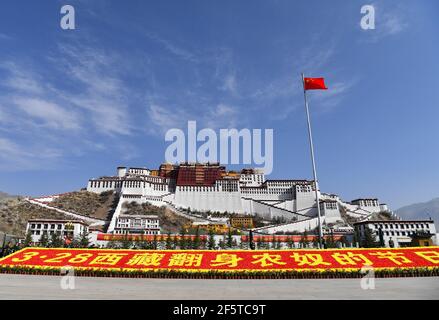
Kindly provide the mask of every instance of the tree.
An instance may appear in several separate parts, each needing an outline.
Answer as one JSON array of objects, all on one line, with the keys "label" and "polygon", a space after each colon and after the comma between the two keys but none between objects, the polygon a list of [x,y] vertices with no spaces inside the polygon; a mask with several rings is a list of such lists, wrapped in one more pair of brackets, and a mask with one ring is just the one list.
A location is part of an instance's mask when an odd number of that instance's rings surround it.
[{"label": "tree", "polygon": [[178,249],[179,242],[178,237],[179,236],[175,235],[174,234],[173,239],[172,245],[173,249]]},{"label": "tree", "polygon": [[330,235],[330,236],[326,238],[326,248],[334,248],[336,247],[336,243],[334,237],[332,229]]},{"label": "tree", "polygon": [[157,236],[158,235],[154,234],[152,245],[153,249],[156,250],[157,250],[158,246],[158,241]]},{"label": "tree", "polygon": [[9,241],[7,245],[6,246],[3,250],[2,255],[5,256],[9,255],[20,249],[20,248],[19,244],[15,241]]},{"label": "tree", "polygon": [[254,238],[253,231],[254,230],[250,229],[248,235],[248,247],[250,250],[254,250],[255,248]]},{"label": "tree", "polygon": [[280,239],[278,239],[276,243],[276,249],[281,249],[282,243]]},{"label": "tree", "polygon": [[89,247],[90,243],[89,238],[89,233],[84,229],[80,236],[79,243],[79,244],[81,248],[85,248]]},{"label": "tree", "polygon": [[207,245],[207,240],[205,236],[203,236],[200,241],[200,249],[206,249]]},{"label": "tree", "polygon": [[169,250],[170,249],[172,249],[171,234],[169,231],[167,234],[165,245],[165,248]]},{"label": "tree", "polygon": [[60,235],[60,234],[55,231],[51,235],[50,243],[49,246],[53,248],[58,248],[63,247],[63,241]]},{"label": "tree", "polygon": [[112,240],[111,240],[107,242],[106,247],[106,248],[110,249],[114,249],[118,247],[117,242],[116,242]]},{"label": "tree", "polygon": [[349,245],[349,243],[346,236],[342,236],[340,240],[342,244],[343,245],[345,246],[343,247],[348,247]]},{"label": "tree", "polygon": [[245,249],[246,247],[244,241],[241,240],[239,243],[239,249]]},{"label": "tree", "polygon": [[304,248],[308,247],[309,243],[308,237],[308,233],[306,229],[305,230],[302,235],[300,242]]},{"label": "tree", "polygon": [[195,233],[194,241],[192,243],[192,249],[199,249],[200,245],[200,240],[199,229],[197,226]]},{"label": "tree", "polygon": [[[76,237],[74,237],[71,241],[66,247],[73,248],[79,248],[80,246],[80,239],[79,239]],[[110,240],[109,242],[111,242]]]},{"label": "tree", "polygon": [[23,242],[23,246],[26,247],[27,247],[31,246],[33,241],[32,236],[30,231],[29,230],[26,234],[26,236]]},{"label": "tree", "polygon": [[233,238],[231,229],[229,228],[227,236],[227,241],[226,239],[227,246],[228,248],[232,248],[233,246]]},{"label": "tree", "polygon": [[230,248],[234,248],[238,247],[238,243],[236,239],[233,239],[232,242],[232,247]]},{"label": "tree", "polygon": [[272,235],[271,244],[271,248],[274,249],[275,249],[276,245],[276,240],[275,235]]},{"label": "tree", "polygon": [[353,245],[354,247],[358,245],[356,244],[360,244],[360,241],[359,230],[356,229],[354,232],[353,237]]},{"label": "tree", "polygon": [[39,245],[42,247],[48,247],[49,241],[48,236],[46,231],[43,231],[39,241]]},{"label": "tree", "polygon": [[269,245],[269,242],[264,241],[263,237],[261,236],[259,236],[257,242],[257,249],[268,249]]},{"label": "tree", "polygon": [[287,244],[288,248],[292,249],[294,245],[293,238],[292,240],[291,236],[288,236],[287,240]]},{"label": "tree", "polygon": [[186,231],[184,227],[182,227],[180,233],[180,249],[186,249],[186,239],[185,234],[186,236]]},{"label": "tree", "polygon": [[213,230],[211,228],[209,231],[208,243],[207,244],[209,250],[213,250],[216,249],[216,244]]},{"label": "tree", "polygon": [[218,245],[220,249],[225,249],[226,247],[226,240],[224,235],[223,239],[221,239],[220,238],[219,243]]},{"label": "tree", "polygon": [[149,249],[151,248],[151,244],[150,243],[144,235],[142,235],[140,241],[138,241],[137,246],[142,249]]},{"label": "tree", "polygon": [[380,247],[384,247],[385,246],[384,239],[384,234],[382,228],[379,228],[378,231],[379,241],[379,245]]},{"label": "tree", "polygon": [[121,245],[122,249],[130,249],[132,246],[132,242],[129,237],[127,233],[125,234],[124,234],[121,240]]},{"label": "tree", "polygon": [[319,248],[319,244],[318,237],[314,237],[313,242],[312,240],[313,248]]}]

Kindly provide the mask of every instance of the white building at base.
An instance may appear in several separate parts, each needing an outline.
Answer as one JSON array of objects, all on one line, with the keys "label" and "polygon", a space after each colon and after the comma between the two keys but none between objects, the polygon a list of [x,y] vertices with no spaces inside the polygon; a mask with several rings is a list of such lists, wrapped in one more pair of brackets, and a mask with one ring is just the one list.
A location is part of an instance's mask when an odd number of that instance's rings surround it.
[{"label": "white building at base", "polygon": [[36,243],[40,242],[41,237],[45,232],[50,241],[51,236],[55,233],[59,235],[61,239],[67,238],[71,240],[75,238],[78,238],[84,234],[88,233],[90,227],[84,221],[78,220],[67,220],[45,219],[32,219],[27,222],[26,233],[31,233],[32,242]]},{"label": "white building at base", "polygon": [[365,237],[366,228],[369,228],[378,243],[380,239],[379,233],[382,232],[382,239],[385,247],[400,247],[409,246],[412,242],[412,237],[419,233],[427,234],[431,235],[432,242],[437,245],[437,235],[435,225],[433,220],[386,220],[384,221],[366,221],[354,223],[355,230],[359,233],[360,239],[364,239]]},{"label": "white building at base", "polygon": [[124,215],[120,214],[117,218],[116,226],[114,230],[114,234],[129,234],[152,235],[160,235],[159,217],[155,215]]}]

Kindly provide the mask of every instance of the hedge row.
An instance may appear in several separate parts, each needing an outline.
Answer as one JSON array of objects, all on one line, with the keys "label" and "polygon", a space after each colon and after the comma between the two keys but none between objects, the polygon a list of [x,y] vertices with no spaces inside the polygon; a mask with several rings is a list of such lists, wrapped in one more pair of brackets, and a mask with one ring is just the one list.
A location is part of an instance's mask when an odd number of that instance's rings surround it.
[{"label": "hedge row", "polygon": [[[75,269],[75,276],[92,277],[111,277],[134,278],[167,278],[190,279],[308,279],[361,278],[365,276],[360,270],[334,271],[336,270],[314,271],[245,271],[223,272],[216,271],[198,272],[189,272],[170,270],[147,271],[137,270],[133,271],[119,270],[111,270],[101,269],[97,270]],[[410,268],[385,269],[375,270],[375,278],[381,278],[404,277],[424,277],[439,276],[439,266],[432,268]],[[14,266],[0,266],[0,273],[9,274],[44,275],[61,275],[59,268],[48,268],[40,269],[28,267]]]}]

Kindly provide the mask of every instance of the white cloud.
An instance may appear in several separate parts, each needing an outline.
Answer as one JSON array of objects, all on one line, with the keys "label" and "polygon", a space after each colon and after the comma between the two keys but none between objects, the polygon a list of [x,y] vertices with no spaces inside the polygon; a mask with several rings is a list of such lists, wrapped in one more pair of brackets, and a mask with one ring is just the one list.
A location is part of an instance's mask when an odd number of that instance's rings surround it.
[{"label": "white cloud", "polygon": [[[5,72],[0,86],[6,89],[0,97],[0,131],[14,139],[2,140],[2,171],[12,167],[25,170],[41,168],[47,166],[53,167],[73,156],[81,156],[89,152],[116,150],[127,143],[120,140],[121,136],[132,135],[136,129],[131,122],[132,117],[129,111],[129,105],[133,103],[136,94],[123,78],[124,66],[123,61],[118,56],[106,54],[102,51],[81,45],[77,46],[69,44],[68,46],[60,45],[59,50],[49,54],[50,65],[56,69],[43,70],[37,69],[34,65],[18,60],[0,63],[0,69]],[[63,75],[62,81],[54,81],[57,70]],[[76,140],[74,146],[71,145],[72,139]],[[18,159],[15,162],[7,159]],[[44,158],[39,152],[45,153]],[[66,88],[74,88],[73,91]]]},{"label": "white cloud", "polygon": [[117,56],[106,55],[101,51],[88,47],[61,46],[59,50],[67,56],[67,58],[62,65],[67,66],[68,72],[71,76],[71,80],[79,83],[85,89],[79,94],[64,94],[65,99],[69,101],[77,107],[84,109],[91,112],[91,119],[96,129],[101,133],[111,135],[128,135],[132,134],[133,128],[129,117],[128,106],[130,102],[130,97],[135,95],[132,91],[119,77],[118,72],[119,70],[118,65],[123,64]]},{"label": "white cloud", "polygon": [[148,109],[148,115],[151,121],[148,133],[155,135],[163,135],[168,130],[172,128],[186,128],[188,120],[196,120],[198,128],[210,128],[215,130],[222,128],[234,128],[238,125],[239,115],[237,108],[221,103],[213,107],[207,108],[201,112],[195,113],[190,113],[182,109],[176,110],[157,105],[158,104],[151,104]]},{"label": "white cloud", "polygon": [[42,82],[35,74],[24,68],[17,66],[17,64],[10,62],[5,62],[0,64],[0,68],[1,68],[7,71],[9,76],[1,83],[11,89],[24,93],[29,94],[41,94],[44,90],[43,86],[40,83]]},{"label": "white cloud", "polygon": [[228,116],[232,115],[236,113],[236,110],[233,108],[227,105],[223,104],[219,104],[213,113],[214,116]]},{"label": "white cloud", "polygon": [[198,62],[198,57],[197,59],[196,55],[189,51],[162,37],[157,34],[150,32],[146,32],[145,35],[150,39],[160,44],[170,53],[176,56],[181,59],[192,62]]},{"label": "white cloud", "polygon": [[358,78],[351,78],[348,83],[344,81],[336,82],[331,84],[327,84],[329,90],[317,90],[312,93],[308,95],[310,102],[310,107],[316,110],[320,113],[324,113],[332,111],[336,107],[342,102],[346,95],[353,86],[358,82]]},{"label": "white cloud", "polygon": [[295,59],[294,67],[299,77],[301,72],[305,72],[305,76],[315,76],[313,73],[319,72],[320,69],[327,65],[330,60],[335,54],[335,49],[334,44],[330,44],[325,46],[317,43],[312,43],[312,44],[302,49],[297,59]]},{"label": "white cloud", "polygon": [[23,150],[16,144],[8,139],[0,137],[0,154],[2,157],[9,156],[14,156],[12,157],[21,156],[26,156],[30,154],[28,153]]},{"label": "white cloud", "polygon": [[112,100],[111,98],[101,97],[92,93],[77,96],[73,95],[67,97],[69,101],[76,106],[90,111],[89,119],[93,122],[94,129],[98,131],[99,133],[109,135],[130,135],[132,132],[132,128],[129,123],[129,119],[128,114],[124,105],[116,100]]},{"label": "white cloud", "polygon": [[238,109],[229,105],[221,103],[216,106],[216,107],[211,109],[204,117],[203,121],[205,126],[209,128],[215,129],[226,128],[235,128],[238,123]]},{"label": "white cloud", "polygon": [[26,114],[31,117],[42,120],[46,126],[53,128],[58,129],[76,130],[80,128],[79,118],[73,113],[66,110],[57,104],[40,99],[36,98],[28,98],[18,97],[14,99],[14,104]]},{"label": "white cloud", "polygon": [[186,125],[187,121],[193,119],[187,114],[182,110],[172,110],[165,107],[155,104],[151,104],[148,109],[148,116],[151,122],[150,125],[151,125],[148,131],[151,134],[162,134],[169,129],[174,128],[180,128]]}]

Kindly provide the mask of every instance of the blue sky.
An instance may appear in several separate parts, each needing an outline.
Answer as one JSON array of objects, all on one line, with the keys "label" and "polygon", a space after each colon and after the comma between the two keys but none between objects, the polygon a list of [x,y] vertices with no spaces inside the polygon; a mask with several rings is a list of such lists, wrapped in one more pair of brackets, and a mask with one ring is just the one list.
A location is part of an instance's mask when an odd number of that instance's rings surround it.
[{"label": "blue sky", "polygon": [[[375,196],[395,209],[403,205],[439,196],[439,128],[439,65],[437,61],[439,54],[439,4],[435,1],[302,1],[69,1],[2,1],[0,15],[0,190],[15,194],[40,195],[74,190],[85,186],[88,178],[113,174],[117,165],[157,167],[163,160],[166,147],[163,134],[170,128],[185,128],[187,120],[196,120],[199,128],[272,128],[274,132],[274,167],[270,178],[312,178],[300,76],[302,71],[311,76],[325,76],[329,90],[309,94],[321,191],[336,193],[346,200],[361,197]],[[76,13],[76,30],[60,29],[60,7],[65,4],[74,5]],[[360,28],[361,5],[374,4],[376,30],[364,30]]]}]

